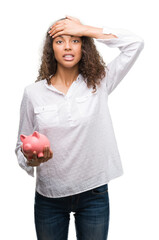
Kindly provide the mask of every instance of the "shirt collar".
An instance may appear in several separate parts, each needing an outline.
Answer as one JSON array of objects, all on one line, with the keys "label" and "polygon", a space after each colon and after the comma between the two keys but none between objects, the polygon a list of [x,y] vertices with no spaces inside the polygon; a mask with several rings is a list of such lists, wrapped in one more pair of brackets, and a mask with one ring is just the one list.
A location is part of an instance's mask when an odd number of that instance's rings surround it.
[{"label": "shirt collar", "polygon": [[[44,79],[44,84],[46,87],[47,88],[53,91],[57,92],[61,94],[64,94],[62,93],[58,90],[51,84],[49,85],[46,79]],[[79,74],[76,79],[72,84],[76,83],[74,84],[76,84],[80,82],[82,79],[83,81],[83,78],[81,74]]]}]

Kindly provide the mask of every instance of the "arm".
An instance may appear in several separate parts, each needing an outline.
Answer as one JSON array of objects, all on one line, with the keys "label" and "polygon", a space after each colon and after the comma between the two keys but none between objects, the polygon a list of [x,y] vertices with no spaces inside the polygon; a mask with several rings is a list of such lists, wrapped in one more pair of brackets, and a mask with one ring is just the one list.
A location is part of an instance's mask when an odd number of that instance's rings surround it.
[{"label": "arm", "polygon": [[21,148],[22,143],[20,139],[20,134],[30,135],[33,133],[34,129],[34,112],[32,104],[28,97],[27,88],[25,88],[21,104],[20,111],[20,121],[19,126],[18,137],[15,152],[17,156],[19,165],[26,171],[29,175],[34,176],[34,168],[32,167],[36,167],[38,166],[42,163],[46,162],[53,157],[53,153],[49,147],[44,147],[43,154],[44,152],[44,156],[39,158],[38,158],[35,150],[33,153],[33,155],[32,160],[28,160],[27,156],[24,154]]},{"label": "arm", "polygon": [[144,46],[144,42],[142,38],[129,31],[121,29],[113,29],[105,27],[103,29],[103,34],[114,33],[117,37],[118,38],[110,39],[106,39],[101,37],[101,39],[96,39],[97,41],[107,45],[108,47],[112,47],[113,48],[117,47],[120,51],[119,55],[114,59],[107,65],[106,73],[106,77],[104,79],[106,86],[108,94],[110,94],[116,87],[128,72],[131,68],[137,59]]},{"label": "arm", "polygon": [[94,38],[98,41],[105,44],[110,47],[116,47],[120,49],[120,54],[111,62],[107,66],[106,72],[106,76],[104,79],[107,89],[109,95],[112,92],[128,72],[135,62],[140,53],[144,46],[144,42],[143,39],[127,30],[110,28],[106,27],[102,28],[98,28],[81,24],[79,20],[75,18],[71,17],[67,17],[67,19],[59,21],[52,26],[49,32],[50,36],[54,37],[54,38],[60,35],[65,34],[77,36],[85,36]]},{"label": "arm", "polygon": [[31,103],[29,100],[26,88],[25,89],[23,95],[23,96],[20,109],[20,116],[19,129],[18,133],[17,142],[15,150],[15,154],[16,153],[19,165],[26,171],[29,175],[34,176],[34,169],[32,166],[28,166],[27,162],[27,158],[24,155],[21,150],[21,147],[22,143],[20,139],[20,134],[30,135],[33,131],[33,108]]},{"label": "arm", "polygon": [[104,33],[103,35],[103,28],[98,28],[90,26],[85,25],[80,22],[79,19],[73,17],[67,16],[68,17],[64,20],[60,20],[51,26],[49,33],[48,31],[49,35],[53,38],[57,38],[55,37],[66,34],[67,35],[79,36],[80,37],[85,36],[95,38],[100,38],[104,39],[117,38],[116,36],[110,33],[105,35]]}]

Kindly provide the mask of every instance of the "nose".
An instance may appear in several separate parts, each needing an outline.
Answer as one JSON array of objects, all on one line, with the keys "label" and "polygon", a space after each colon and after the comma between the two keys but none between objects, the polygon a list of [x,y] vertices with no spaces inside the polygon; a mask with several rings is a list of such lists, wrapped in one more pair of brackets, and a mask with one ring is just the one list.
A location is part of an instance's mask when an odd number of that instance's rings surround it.
[{"label": "nose", "polygon": [[71,43],[68,41],[65,42],[65,47],[64,45],[65,49],[69,50],[67,49],[71,49]]}]

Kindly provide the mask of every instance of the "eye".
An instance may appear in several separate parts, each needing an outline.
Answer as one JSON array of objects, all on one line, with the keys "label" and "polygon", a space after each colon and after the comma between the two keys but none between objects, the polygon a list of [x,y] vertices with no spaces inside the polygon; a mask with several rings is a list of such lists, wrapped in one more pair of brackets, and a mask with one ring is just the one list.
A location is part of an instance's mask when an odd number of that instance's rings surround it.
[{"label": "eye", "polygon": [[78,42],[80,41],[78,40],[73,40],[73,42],[77,43]]},{"label": "eye", "polygon": [[58,44],[59,44],[63,41],[59,40],[55,42],[57,43]]}]

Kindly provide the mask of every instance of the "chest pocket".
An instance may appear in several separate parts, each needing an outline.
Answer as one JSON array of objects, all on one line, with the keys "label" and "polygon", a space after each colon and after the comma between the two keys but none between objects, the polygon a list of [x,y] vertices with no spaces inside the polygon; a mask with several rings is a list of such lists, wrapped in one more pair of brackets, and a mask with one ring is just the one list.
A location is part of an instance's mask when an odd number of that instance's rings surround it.
[{"label": "chest pocket", "polygon": [[90,117],[96,114],[97,114],[98,108],[98,90],[94,93],[91,92],[84,96],[75,98],[77,105],[79,111],[82,118],[85,118]]},{"label": "chest pocket", "polygon": [[34,111],[37,123],[39,127],[39,129],[44,129],[52,127],[58,124],[59,123],[58,108],[56,104],[51,104],[53,105],[48,105],[36,107]]}]

